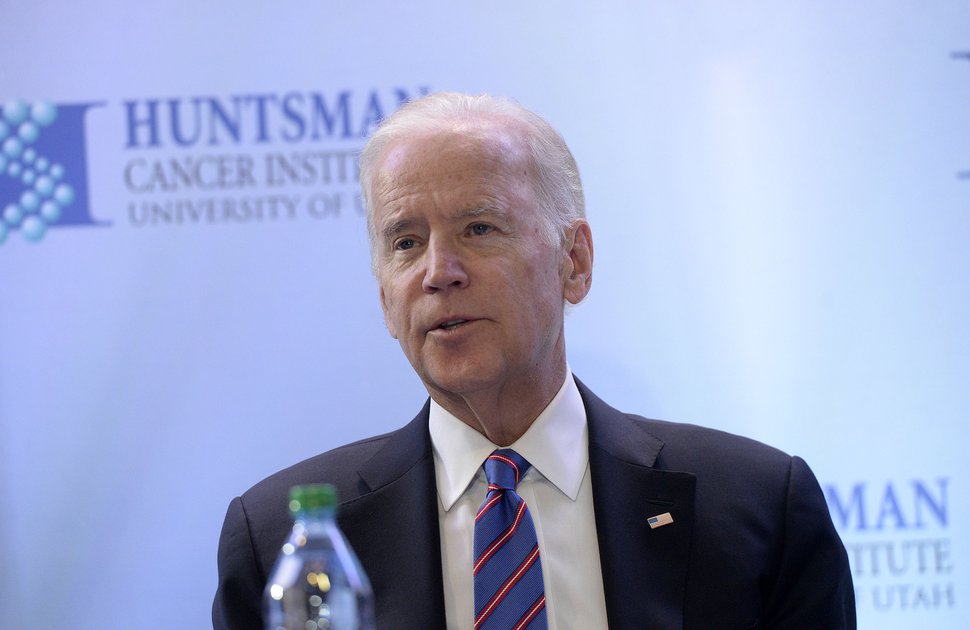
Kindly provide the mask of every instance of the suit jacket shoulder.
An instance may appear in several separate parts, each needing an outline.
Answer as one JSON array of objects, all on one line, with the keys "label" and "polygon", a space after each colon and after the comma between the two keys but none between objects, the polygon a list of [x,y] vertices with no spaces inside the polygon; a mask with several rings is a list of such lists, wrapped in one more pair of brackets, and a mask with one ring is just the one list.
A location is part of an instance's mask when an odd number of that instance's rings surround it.
[{"label": "suit jacket shoulder", "polygon": [[220,539],[218,558],[220,580],[213,606],[213,625],[216,630],[261,630],[260,605],[264,585],[292,523],[287,507],[287,495],[293,484],[330,483],[337,487],[339,500],[338,523],[368,573],[376,597],[378,627],[443,629],[443,595],[434,468],[427,426],[428,404],[408,425],[396,431],[343,446],[293,465],[259,482],[230,503]]},{"label": "suit jacket shoulder", "polygon": [[[704,427],[653,420],[615,410],[579,383],[589,417],[590,463],[602,566],[611,628],[657,627],[662,628],[855,628],[854,597],[846,553],[832,523],[819,484],[804,461],[757,441]],[[656,529],[649,527],[648,517],[667,513],[673,522]]]}]

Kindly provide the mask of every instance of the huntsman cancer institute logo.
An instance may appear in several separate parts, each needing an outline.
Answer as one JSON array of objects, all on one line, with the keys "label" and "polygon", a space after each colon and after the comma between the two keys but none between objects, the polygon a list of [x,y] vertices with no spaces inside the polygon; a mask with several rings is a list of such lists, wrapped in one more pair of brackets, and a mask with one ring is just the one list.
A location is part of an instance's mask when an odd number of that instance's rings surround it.
[{"label": "huntsman cancer institute logo", "polygon": [[17,98],[4,103],[0,109],[0,246],[16,231],[30,242],[41,241],[51,226],[107,225],[91,218],[88,203],[87,169],[85,155],[84,117],[87,110],[96,104],[58,105],[45,101],[30,104]]}]

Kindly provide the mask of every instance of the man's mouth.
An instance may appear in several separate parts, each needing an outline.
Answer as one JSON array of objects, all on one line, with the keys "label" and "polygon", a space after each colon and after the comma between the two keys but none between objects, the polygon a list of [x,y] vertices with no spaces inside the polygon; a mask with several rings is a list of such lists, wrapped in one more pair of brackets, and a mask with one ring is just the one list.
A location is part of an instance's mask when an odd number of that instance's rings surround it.
[{"label": "man's mouth", "polygon": [[438,329],[451,330],[463,324],[467,323],[468,320],[462,319],[457,319],[444,322],[438,326]]}]

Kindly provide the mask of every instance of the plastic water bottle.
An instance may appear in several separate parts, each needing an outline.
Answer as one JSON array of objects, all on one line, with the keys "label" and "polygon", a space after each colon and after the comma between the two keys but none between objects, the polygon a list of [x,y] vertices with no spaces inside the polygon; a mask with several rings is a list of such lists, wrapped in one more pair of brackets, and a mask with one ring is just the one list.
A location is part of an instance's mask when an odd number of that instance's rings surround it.
[{"label": "plastic water bottle", "polygon": [[264,621],[266,630],[375,630],[373,593],[369,582],[357,558],[339,529],[335,520],[337,507],[336,491],[330,484],[294,486],[291,490],[289,506],[294,519],[294,526],[277,559],[266,586],[263,598]]}]

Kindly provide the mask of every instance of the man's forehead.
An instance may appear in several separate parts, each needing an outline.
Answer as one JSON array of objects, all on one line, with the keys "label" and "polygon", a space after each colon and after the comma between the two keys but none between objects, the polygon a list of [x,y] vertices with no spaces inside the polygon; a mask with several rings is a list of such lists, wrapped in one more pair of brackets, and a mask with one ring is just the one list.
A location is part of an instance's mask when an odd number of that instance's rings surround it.
[{"label": "man's forehead", "polygon": [[374,222],[377,232],[384,236],[391,236],[419,224],[423,215],[433,208],[437,219],[459,221],[478,216],[490,216],[502,222],[513,220],[510,214],[512,205],[520,213],[534,196],[535,179],[525,133],[518,122],[504,126],[494,121],[479,121],[404,133],[389,143],[375,163],[374,190]]},{"label": "man's forehead", "polygon": [[377,163],[379,174],[399,171],[402,167],[441,154],[476,156],[484,162],[511,164],[521,160],[527,160],[528,135],[524,126],[516,120],[504,121],[487,119],[479,121],[456,121],[438,128],[409,132],[394,140],[386,147]]}]

